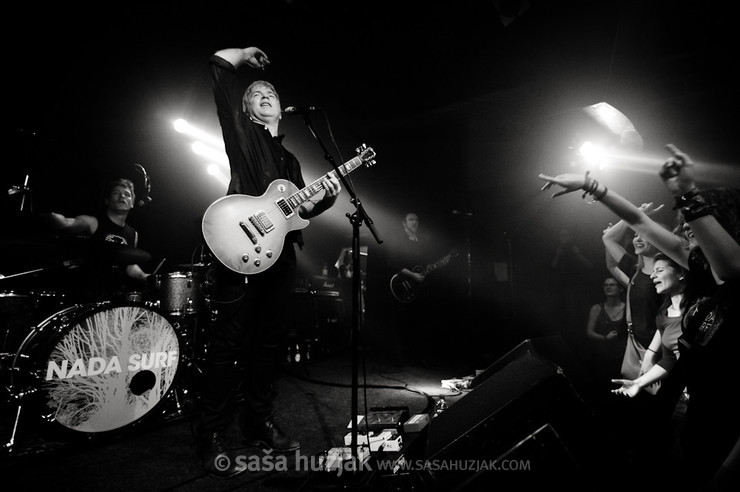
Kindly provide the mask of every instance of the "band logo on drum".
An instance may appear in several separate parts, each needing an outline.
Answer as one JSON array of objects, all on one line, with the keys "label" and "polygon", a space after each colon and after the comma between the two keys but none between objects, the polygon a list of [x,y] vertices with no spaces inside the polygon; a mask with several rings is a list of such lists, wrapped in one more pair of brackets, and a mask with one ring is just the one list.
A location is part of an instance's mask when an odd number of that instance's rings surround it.
[{"label": "band logo on drum", "polygon": [[[92,357],[88,359],[77,359],[72,363],[64,359],[60,364],[53,360],[48,361],[45,379],[47,381],[52,380],[56,375],[56,379],[66,379],[74,377],[90,377],[103,374],[118,373],[122,372],[122,367],[118,356],[114,355],[109,359],[98,357]],[[133,354],[128,358],[127,371],[132,372],[177,366],[178,361],[178,351],[153,352],[151,353]]]}]

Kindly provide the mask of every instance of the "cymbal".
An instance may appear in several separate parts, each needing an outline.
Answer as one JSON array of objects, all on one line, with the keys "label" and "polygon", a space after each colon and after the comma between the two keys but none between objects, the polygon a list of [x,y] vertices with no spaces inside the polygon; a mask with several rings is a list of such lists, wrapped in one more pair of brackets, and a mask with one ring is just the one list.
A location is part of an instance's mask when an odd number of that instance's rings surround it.
[{"label": "cymbal", "polygon": [[117,265],[124,265],[147,262],[151,259],[151,255],[142,249],[84,236],[47,236],[14,238],[0,241],[0,252],[4,258],[14,258],[18,260],[31,259],[37,262],[42,260],[55,261],[70,259],[94,260]]},{"label": "cymbal", "polygon": [[97,254],[110,263],[124,265],[146,263],[151,259],[151,255],[143,249],[104,241],[99,241],[93,248],[93,254]]}]

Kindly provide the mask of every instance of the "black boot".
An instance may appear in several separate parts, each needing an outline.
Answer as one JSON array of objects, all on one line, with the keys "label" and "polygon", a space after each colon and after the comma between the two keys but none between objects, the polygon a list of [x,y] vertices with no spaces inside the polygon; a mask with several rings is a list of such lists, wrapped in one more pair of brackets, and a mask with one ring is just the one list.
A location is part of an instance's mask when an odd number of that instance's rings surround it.
[{"label": "black boot", "polygon": [[226,447],[221,436],[217,431],[204,436],[199,437],[196,446],[196,453],[201,460],[204,468],[209,475],[219,478],[232,478],[246,471],[246,463],[238,463],[237,457]]},{"label": "black boot", "polygon": [[248,446],[257,446],[270,449],[279,452],[287,452],[296,450],[300,448],[300,443],[291,439],[286,435],[282,431],[271,418],[263,420],[255,421],[247,423],[243,431],[242,442]]}]

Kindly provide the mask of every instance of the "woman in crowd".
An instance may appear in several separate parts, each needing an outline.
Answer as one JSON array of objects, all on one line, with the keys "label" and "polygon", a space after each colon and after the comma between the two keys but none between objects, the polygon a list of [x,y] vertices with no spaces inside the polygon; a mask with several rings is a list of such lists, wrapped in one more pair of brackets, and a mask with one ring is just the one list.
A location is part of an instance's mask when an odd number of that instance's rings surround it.
[{"label": "woman in crowd", "polygon": [[603,285],[604,300],[590,307],[586,330],[586,336],[593,349],[589,355],[594,367],[605,378],[612,378],[619,374],[623,356],[626,337],[625,303],[623,299],[624,289],[614,277],[605,277]]},{"label": "woman in crowd", "polygon": [[682,334],[679,340],[680,357],[673,371],[686,377],[689,398],[685,427],[681,440],[683,454],[682,483],[694,489],[703,486],[726,488],[737,483],[740,460],[740,417],[735,402],[740,383],[740,365],[735,361],[737,349],[740,344],[740,309],[737,301],[740,297],[740,188],[724,188],[701,190],[696,183],[693,163],[687,154],[670,144],[666,147],[672,155],[662,166],[660,176],[668,190],[674,195],[680,229],[690,239],[687,249],[683,237],[666,230],[648,217],[646,213],[588,175],[564,174],[555,177],[540,175],[540,179],[545,180],[544,191],[554,184],[564,188],[552,197],[579,190],[604,205],[628,223],[630,227],[689,272],[684,294],[686,309],[682,322]]}]

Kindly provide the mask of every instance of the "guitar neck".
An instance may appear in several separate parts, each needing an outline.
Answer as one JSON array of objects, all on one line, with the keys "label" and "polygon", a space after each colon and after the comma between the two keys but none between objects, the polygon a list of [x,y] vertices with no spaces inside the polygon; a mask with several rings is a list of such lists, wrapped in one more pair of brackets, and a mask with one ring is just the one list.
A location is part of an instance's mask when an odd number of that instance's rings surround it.
[{"label": "guitar neck", "polygon": [[450,261],[451,255],[446,255],[446,256],[431,264],[426,266],[423,272],[425,276],[440,268],[444,266]]},{"label": "guitar neck", "polygon": [[320,192],[324,189],[323,180],[334,177],[338,179],[337,171],[343,176],[345,176],[362,165],[365,161],[360,156],[356,156],[340,166],[335,170],[330,171],[286,199],[294,211],[302,204],[309,199]]}]

